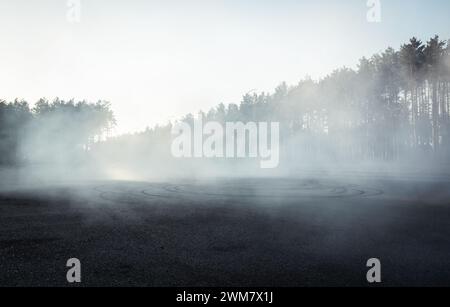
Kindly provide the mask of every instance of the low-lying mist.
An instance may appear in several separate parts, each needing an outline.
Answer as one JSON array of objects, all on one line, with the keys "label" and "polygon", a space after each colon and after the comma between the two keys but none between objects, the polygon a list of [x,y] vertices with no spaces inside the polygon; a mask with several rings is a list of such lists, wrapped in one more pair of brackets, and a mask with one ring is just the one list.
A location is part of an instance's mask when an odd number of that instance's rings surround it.
[{"label": "low-lying mist", "polygon": [[[12,102],[0,101],[0,165],[3,185],[9,182],[23,183],[30,182],[38,183],[76,180],[81,181],[99,179],[130,180],[167,180],[171,178],[278,176],[290,176],[339,174],[346,171],[391,174],[406,172],[425,173],[440,173],[449,171],[450,132],[450,45],[436,36],[424,44],[415,37],[397,51],[391,48],[370,58],[361,59],[357,69],[341,68],[320,80],[305,79],[293,86],[282,83],[273,93],[245,94],[239,104],[219,105],[205,113],[201,111],[195,116],[190,114],[176,122],[154,127],[138,133],[111,137],[111,131],[116,123],[109,103],[102,101],[91,103],[86,101],[40,100],[31,108],[27,102],[19,100]],[[227,123],[279,123],[279,163],[277,167],[268,169],[261,168],[260,158],[249,158],[247,144],[260,142],[248,133],[244,147],[245,157],[206,158],[202,157],[176,158],[171,151],[172,141],[178,136],[172,133],[174,125],[185,123],[192,127],[199,119],[205,124],[213,122],[223,126]]]}]

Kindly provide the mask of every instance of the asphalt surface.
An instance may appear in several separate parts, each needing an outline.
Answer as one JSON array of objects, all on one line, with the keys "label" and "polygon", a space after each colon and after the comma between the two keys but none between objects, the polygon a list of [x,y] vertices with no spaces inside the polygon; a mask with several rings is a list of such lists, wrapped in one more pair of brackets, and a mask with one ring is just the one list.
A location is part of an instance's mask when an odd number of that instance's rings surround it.
[{"label": "asphalt surface", "polygon": [[159,182],[106,181],[43,184],[32,186],[4,186],[0,193],[0,286],[74,286],[66,282],[66,261],[70,258],[80,258],[82,269],[82,286],[368,286],[366,260],[377,257],[381,262],[382,286],[450,286],[450,179],[445,178],[354,176],[345,175],[346,179],[323,176],[313,176],[306,178],[254,178]]}]

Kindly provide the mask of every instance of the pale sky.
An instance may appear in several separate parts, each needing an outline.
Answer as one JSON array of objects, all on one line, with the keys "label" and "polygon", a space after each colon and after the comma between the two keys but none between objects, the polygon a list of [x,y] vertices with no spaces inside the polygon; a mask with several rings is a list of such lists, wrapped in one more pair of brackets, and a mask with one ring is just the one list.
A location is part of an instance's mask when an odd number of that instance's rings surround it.
[{"label": "pale sky", "polygon": [[243,94],[252,90],[271,91],[283,81],[293,85],[308,75],[316,79],[322,77],[341,66],[355,67],[362,56],[369,56],[390,46],[397,48],[413,36],[426,40],[437,33],[444,39],[450,39],[450,0],[381,0],[381,23],[367,23],[367,0],[316,0],[312,1],[292,0],[146,0],[81,0],[81,19],[79,23],[68,22],[68,0],[0,0],[0,98],[10,100],[19,97],[33,103],[41,97],[69,99],[107,100],[111,102],[118,121],[116,134],[142,130],[146,127],[176,119],[188,113],[197,113],[201,108],[205,111],[219,103],[239,103]]}]

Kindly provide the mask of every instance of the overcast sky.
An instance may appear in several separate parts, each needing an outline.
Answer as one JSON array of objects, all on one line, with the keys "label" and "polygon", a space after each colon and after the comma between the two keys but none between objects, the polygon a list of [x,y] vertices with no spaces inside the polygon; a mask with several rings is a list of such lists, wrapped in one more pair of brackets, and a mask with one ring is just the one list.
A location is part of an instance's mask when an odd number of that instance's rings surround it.
[{"label": "overcast sky", "polygon": [[0,98],[11,100],[18,96],[34,103],[39,97],[71,99],[107,100],[112,103],[118,122],[116,133],[136,131],[177,118],[189,112],[195,113],[201,109],[206,111],[219,103],[238,103],[242,95],[252,90],[271,91],[283,81],[293,85],[307,75],[319,78],[342,66],[355,67],[359,58],[381,51],[390,46],[397,48],[413,36],[426,40],[436,33],[446,40],[450,38],[450,0],[381,0],[381,23],[367,23],[367,0],[304,1],[300,0],[180,0],[148,1],[140,0],[81,0],[81,18],[79,23],[68,17],[68,0],[0,0]]}]

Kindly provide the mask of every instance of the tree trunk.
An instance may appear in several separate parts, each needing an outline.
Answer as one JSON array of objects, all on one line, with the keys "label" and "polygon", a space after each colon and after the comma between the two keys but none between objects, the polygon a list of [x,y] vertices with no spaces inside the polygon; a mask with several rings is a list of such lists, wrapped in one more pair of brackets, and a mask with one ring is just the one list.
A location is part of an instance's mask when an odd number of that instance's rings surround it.
[{"label": "tree trunk", "polygon": [[435,153],[439,150],[439,107],[437,93],[438,93],[437,88],[438,83],[437,81],[433,81],[432,86],[432,131],[433,147]]}]

